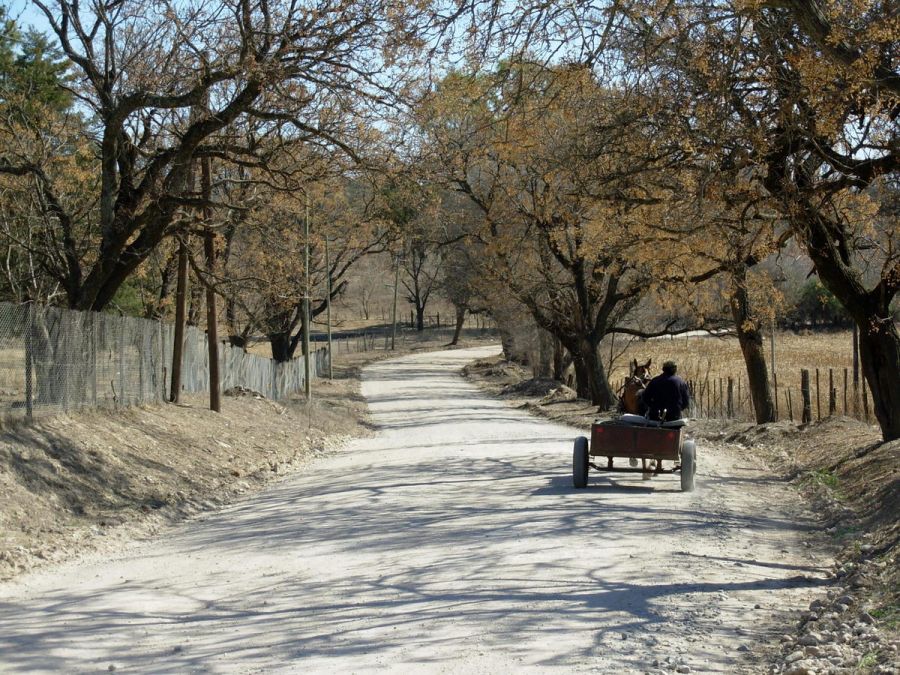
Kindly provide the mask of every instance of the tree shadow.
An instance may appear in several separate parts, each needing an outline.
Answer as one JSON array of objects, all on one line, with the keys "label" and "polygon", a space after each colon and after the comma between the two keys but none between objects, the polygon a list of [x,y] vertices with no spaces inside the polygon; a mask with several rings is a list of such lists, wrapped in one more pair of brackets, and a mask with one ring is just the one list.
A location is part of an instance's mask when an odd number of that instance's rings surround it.
[{"label": "tree shadow", "polygon": [[[717,500],[679,491],[677,477],[661,476],[650,484],[597,474],[586,491],[571,487],[571,437],[561,437],[562,429],[511,411],[469,402],[464,409],[428,404],[416,407],[389,393],[383,402],[396,401],[402,407],[377,416],[384,435],[348,446],[346,452],[300,476],[176,531],[164,542],[151,543],[95,578],[82,574],[78,583],[0,603],[0,644],[4,667],[14,670],[101,670],[111,663],[119,669],[178,673],[195,670],[368,670],[387,664],[394,669],[515,666],[576,670],[593,661],[611,672],[650,667],[653,651],[617,636],[677,632],[688,612],[705,636],[733,628],[744,616],[732,613],[727,626],[715,612],[721,593],[766,593],[770,597],[823,582],[809,578],[817,568],[781,565],[767,547],[753,549],[759,560],[721,576],[720,559],[684,554],[682,548],[719,542],[728,531],[746,530],[749,544],[797,535],[813,527],[778,514],[728,512]],[[714,653],[716,643],[704,640],[693,655],[735,665],[737,655]],[[699,475],[706,490],[734,489],[732,478]],[[456,661],[473,643],[492,655],[493,661]]]}]

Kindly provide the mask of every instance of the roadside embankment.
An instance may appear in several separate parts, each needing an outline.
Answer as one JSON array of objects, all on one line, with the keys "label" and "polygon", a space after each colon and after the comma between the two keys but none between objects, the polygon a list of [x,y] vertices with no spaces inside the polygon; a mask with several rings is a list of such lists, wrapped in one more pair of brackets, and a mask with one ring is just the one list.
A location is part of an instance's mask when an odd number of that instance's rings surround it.
[{"label": "roadside embankment", "polygon": [[92,552],[103,556],[134,539],[156,534],[167,526],[229,502],[302,468],[309,459],[338,447],[348,440],[369,433],[366,404],[359,392],[359,371],[364,364],[409,352],[445,348],[441,340],[427,339],[411,341],[396,351],[377,350],[339,355],[333,380],[316,380],[310,405],[302,398],[273,402],[251,391],[238,389],[225,393],[221,414],[208,410],[206,395],[185,395],[179,404],[87,411],[38,419],[34,423],[0,431],[0,580],[7,580],[27,570]]}]

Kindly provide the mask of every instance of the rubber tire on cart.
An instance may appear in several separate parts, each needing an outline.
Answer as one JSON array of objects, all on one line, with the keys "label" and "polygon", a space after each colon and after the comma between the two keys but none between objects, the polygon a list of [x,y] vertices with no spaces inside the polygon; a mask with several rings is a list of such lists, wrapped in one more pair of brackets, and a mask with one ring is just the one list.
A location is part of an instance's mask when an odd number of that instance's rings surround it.
[{"label": "rubber tire on cart", "polygon": [[681,468],[680,472],[681,484],[681,490],[687,492],[693,491],[695,486],[694,479],[696,471],[696,444],[693,440],[688,440],[683,443],[681,453]]},{"label": "rubber tire on cart", "polygon": [[588,442],[587,438],[582,436],[575,439],[573,457],[573,487],[581,489],[587,486],[588,475],[589,467]]}]

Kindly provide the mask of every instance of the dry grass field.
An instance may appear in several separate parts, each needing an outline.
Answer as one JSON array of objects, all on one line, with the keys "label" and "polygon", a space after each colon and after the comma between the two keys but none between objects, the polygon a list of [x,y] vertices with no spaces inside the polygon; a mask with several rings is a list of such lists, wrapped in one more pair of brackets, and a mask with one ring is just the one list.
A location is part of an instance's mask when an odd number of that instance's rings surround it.
[{"label": "dry grass field", "polygon": [[[641,363],[652,357],[654,374],[659,373],[662,362],[671,359],[678,363],[679,374],[694,385],[696,399],[703,398],[694,412],[699,416],[723,416],[729,377],[733,382],[734,418],[750,418],[752,412],[748,395],[746,371],[738,342],[735,337],[683,337],[632,341],[626,345],[620,336],[613,346],[616,355],[610,378],[616,386],[628,375],[629,363],[635,358]],[[833,376],[837,413],[865,418],[862,389],[855,409],[853,400],[852,335],[850,331],[797,334],[790,332],[777,332],[775,338],[775,360],[778,390],[779,417],[799,419],[801,404],[801,368],[810,371],[813,420],[817,419],[820,406],[822,418],[828,415],[829,375]],[[765,341],[765,354],[768,362],[771,354],[771,343],[768,335]],[[847,409],[844,408],[844,385],[845,369],[847,374]],[[816,369],[819,373],[819,406],[816,399]],[[603,357],[609,359],[609,341]],[[712,413],[707,415],[707,406]]]}]

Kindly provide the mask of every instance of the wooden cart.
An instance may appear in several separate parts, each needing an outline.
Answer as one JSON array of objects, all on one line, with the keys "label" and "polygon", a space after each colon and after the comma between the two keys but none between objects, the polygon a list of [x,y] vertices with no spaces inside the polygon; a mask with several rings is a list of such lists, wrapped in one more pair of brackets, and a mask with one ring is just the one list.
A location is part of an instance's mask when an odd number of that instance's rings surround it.
[{"label": "wooden cart", "polygon": [[[592,424],[590,443],[584,435],[575,439],[573,458],[573,483],[575,488],[586,488],[589,470],[642,473],[647,478],[661,474],[679,472],[682,491],[693,491],[696,468],[696,446],[694,441],[686,438],[684,421],[661,423],[646,420],[642,417],[627,415],[625,419],[597,421]],[[614,466],[615,458],[628,458],[630,466]],[[601,465],[594,463],[593,458],[607,458]],[[663,462],[673,462],[671,468],[665,468]],[[639,459],[641,466],[637,466]]]}]

